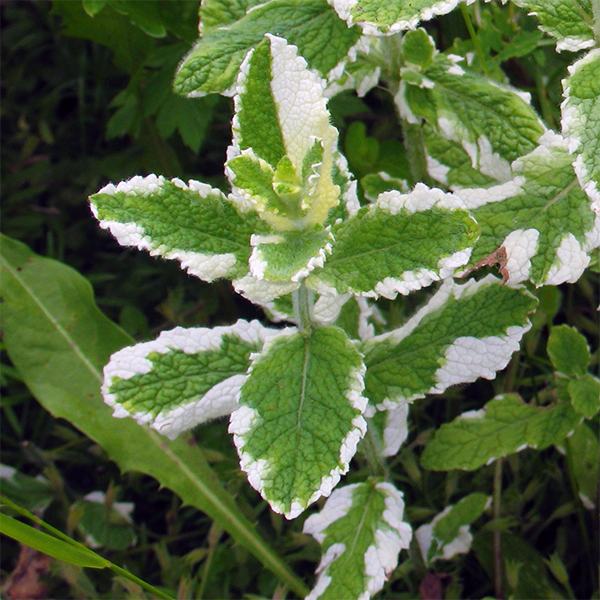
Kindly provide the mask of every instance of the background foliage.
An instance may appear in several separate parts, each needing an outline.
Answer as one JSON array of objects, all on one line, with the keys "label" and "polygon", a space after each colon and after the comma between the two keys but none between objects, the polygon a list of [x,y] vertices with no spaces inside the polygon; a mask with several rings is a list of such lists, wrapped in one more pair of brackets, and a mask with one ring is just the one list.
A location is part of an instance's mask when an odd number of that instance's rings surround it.
[{"label": "background foliage", "polygon": [[[254,307],[233,293],[227,281],[209,285],[187,275],[174,264],[120,248],[91,218],[86,197],[106,183],[151,172],[223,185],[222,167],[230,136],[231,100],[215,95],[187,101],[170,91],[174,70],[197,36],[198,3],[191,0],[57,0],[50,2],[4,2],[2,8],[3,93],[2,112],[3,233],[25,243],[38,254],[69,264],[91,282],[100,309],[129,335],[141,341],[175,325],[206,326],[229,324],[240,318],[263,318]],[[465,411],[481,407],[499,393],[514,392],[543,406],[559,389],[546,348],[552,323],[572,325],[585,335],[592,350],[591,369],[598,366],[598,274],[592,268],[574,285],[537,290],[541,305],[519,353],[494,382],[480,381],[419,402],[411,412],[410,438],[390,464],[392,478],[405,495],[408,521],[416,528],[471,491],[496,495],[494,512],[487,511],[474,525],[473,552],[426,568],[416,547],[405,553],[381,596],[386,598],[485,597],[500,589],[516,598],[597,598],[598,513],[580,500],[582,488],[597,503],[597,418],[581,426],[562,448],[526,450],[475,471],[432,472],[422,468],[419,456],[437,428]],[[22,376],[2,353],[2,462],[18,472],[3,471],[3,492],[77,540],[96,539],[98,552],[150,583],[180,598],[272,597],[281,592],[277,578],[214,522],[148,476],[133,472],[121,473],[98,444],[40,406],[22,381]],[[462,53],[477,49],[473,67],[500,79],[502,69],[516,86],[532,93],[535,106],[549,127],[558,129],[562,79],[573,56],[555,53],[553,43],[539,33],[535,21],[513,5],[478,4],[426,24],[439,47]],[[196,444],[248,520],[297,573],[310,583],[319,554],[317,544],[301,532],[303,518],[291,523],[271,512],[244,480],[224,422],[202,426],[196,433]],[[405,178],[408,170],[391,99],[384,90],[374,89],[363,100],[346,91],[329,102],[335,125],[339,128],[351,169],[359,178],[380,170]],[[41,565],[41,583],[33,573],[32,562],[13,541],[3,537],[2,573],[8,598],[18,582],[46,587],[34,597],[81,598],[146,597],[140,587],[105,570],[90,570],[55,561]],[[428,294],[424,292],[379,304],[393,326],[398,326]],[[503,582],[494,581],[493,533],[502,531]],[[347,483],[367,467],[357,458]],[[94,491],[106,494],[100,504],[84,497]],[[127,502],[131,520],[112,509]]]}]

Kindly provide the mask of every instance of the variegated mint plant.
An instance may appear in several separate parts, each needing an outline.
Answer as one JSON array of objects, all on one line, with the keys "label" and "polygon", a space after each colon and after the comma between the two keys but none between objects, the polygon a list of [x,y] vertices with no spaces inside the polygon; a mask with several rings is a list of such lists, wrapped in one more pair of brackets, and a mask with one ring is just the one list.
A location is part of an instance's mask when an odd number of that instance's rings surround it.
[{"label": "variegated mint plant", "polygon": [[[207,282],[228,278],[237,292],[261,306],[271,319],[288,323],[284,329],[242,320],[227,326],[173,330],[114,354],[104,371],[103,395],[117,417],[131,416],[170,438],[211,419],[229,416],[229,429],[249,482],[275,511],[293,519],[322,497],[328,497],[321,511],[308,517],[303,528],[322,545],[323,554],[312,598],[367,598],[380,590],[412,538],[401,491],[387,478],[386,457],[395,455],[407,436],[409,405],[416,400],[480,378],[493,379],[518,349],[537,301],[526,287],[576,282],[590,262],[590,251],[600,246],[600,56],[594,27],[558,20],[576,3],[560,0],[552,12],[544,2],[516,2],[539,16],[541,28],[557,39],[558,50],[589,51],[575,62],[565,80],[562,133],[549,131],[530,105],[528,95],[468,68],[471,58],[441,51],[419,22],[452,11],[461,1],[335,0],[205,0],[201,13],[201,39],[179,67],[174,89],[190,97],[216,92],[233,97],[232,141],[225,162],[228,194],[203,182],[150,175],[107,186],[91,197],[92,212],[120,243],[178,262],[191,274]],[[412,181],[399,180],[383,171],[361,181],[362,194],[341,152],[327,106],[328,98],[345,88],[365,93],[379,82],[391,92],[411,162]],[[473,493],[416,531],[424,563],[469,550],[469,526],[487,508],[488,496]],[[425,304],[400,327],[388,328],[377,308],[378,298],[394,299],[435,284]],[[357,452],[364,453],[373,473],[363,481],[335,489]],[[491,406],[488,418],[468,421],[475,430],[489,425],[493,408],[521,420],[518,398],[509,396]],[[598,404],[580,396],[595,387],[588,382],[577,386],[578,404],[586,407],[571,425],[596,413]],[[472,275],[478,269],[498,264],[501,277]],[[519,444],[500,444],[502,452],[514,451]],[[431,468],[445,469],[444,455]]]}]

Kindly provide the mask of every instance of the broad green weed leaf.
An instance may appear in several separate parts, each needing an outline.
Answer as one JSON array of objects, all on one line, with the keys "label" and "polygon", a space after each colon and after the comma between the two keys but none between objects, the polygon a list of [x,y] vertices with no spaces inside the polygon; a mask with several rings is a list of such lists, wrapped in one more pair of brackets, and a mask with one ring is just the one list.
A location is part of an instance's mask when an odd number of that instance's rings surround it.
[{"label": "broad green weed leaf", "polygon": [[566,376],[574,376],[586,374],[591,358],[589,348],[585,337],[574,328],[566,325],[552,327],[547,345],[547,350],[550,358],[555,370]]},{"label": "broad green weed leaf", "polygon": [[71,544],[32,527],[0,512],[0,529],[1,533],[15,539],[19,542],[55,558],[75,565],[93,568],[105,568],[110,567],[110,562],[94,552],[78,545]]},{"label": "broad green weed leaf", "polygon": [[41,474],[35,477],[26,475],[7,465],[1,463],[0,468],[0,478],[2,494],[10,499],[26,508],[39,514],[43,513],[47,507],[51,504],[55,496],[55,491],[51,483],[45,476]]},{"label": "broad green weed leaf", "polygon": [[415,533],[425,563],[429,564],[437,559],[449,560],[457,554],[469,552],[473,538],[469,526],[476,521],[491,502],[491,498],[481,493],[474,493],[461,499],[458,503],[448,506],[429,523],[418,528]]},{"label": "broad green weed leaf", "polygon": [[379,409],[392,408],[403,402],[442,392],[452,385],[474,381],[480,377],[493,379],[497,371],[506,367],[511,356],[519,347],[520,339],[531,326],[527,316],[535,309],[536,299],[524,289],[501,286],[499,280],[490,275],[478,282],[472,280],[461,286],[451,281],[445,282],[429,302],[401,328],[366,341],[362,347],[367,367],[365,394]]},{"label": "broad green weed leaf", "polygon": [[252,214],[242,215],[233,203],[219,191],[205,184],[192,180],[186,184],[178,178],[170,181],[161,176],[151,175],[145,178],[137,176],[117,185],[109,184],[90,198],[93,213],[99,219],[101,227],[109,230],[121,245],[137,247],[168,259],[177,259],[187,271],[206,281],[212,281],[218,278],[240,276],[247,271],[247,262],[250,254],[249,239],[255,229],[248,222]]},{"label": "broad green weed leaf", "polygon": [[23,244],[2,236],[2,251],[3,342],[11,360],[36,398],[56,417],[65,418],[105,449],[122,471],[134,470],[150,475],[177,494],[184,502],[206,513],[217,522],[266,566],[302,596],[306,593],[303,585],[255,531],[253,525],[243,516],[221,484],[197,447],[182,439],[170,442],[149,428],[140,426],[130,419],[113,419],[110,408],[101,400],[102,369],[112,353],[132,342],[131,338],[105,317],[95,306],[90,284],[72,269],[55,261],[37,256]]},{"label": "broad green weed leaf", "polygon": [[576,428],[571,436],[565,440],[565,449],[569,462],[568,467],[574,478],[577,485],[579,498],[586,509],[593,510],[597,504],[598,496],[598,484],[600,453],[596,427],[592,428],[584,421]]},{"label": "broad green weed leaf", "polygon": [[379,591],[397,564],[400,550],[408,548],[412,534],[410,526],[403,521],[404,506],[403,495],[392,484],[385,482],[377,483],[370,481],[342,487],[334,491],[320,512],[311,516],[305,521],[303,532],[311,535],[322,545],[323,555],[317,571],[318,577],[316,584],[307,600],[326,599],[337,600],[368,599]]},{"label": "broad green weed leaf", "polygon": [[557,40],[557,51],[565,50],[575,52],[595,45],[593,30],[593,16],[591,4],[595,0],[513,0],[517,6],[527,9],[531,14],[536,16],[540,22],[539,26],[541,30],[549,34]]},{"label": "broad green weed leaf", "polygon": [[232,413],[229,428],[240,456],[240,466],[247,474],[249,482],[269,503],[274,511],[282,513],[288,518],[295,518],[310,504],[322,496],[328,496],[342,475],[346,473],[359,441],[366,431],[366,424],[362,416],[367,400],[362,396],[364,368],[361,357],[343,331],[334,327],[322,327],[305,334],[290,330],[268,341],[261,354],[254,356],[247,380],[242,387],[239,409]]},{"label": "broad green weed leaf", "polygon": [[260,43],[266,33],[273,33],[284,38],[297,47],[312,69],[316,70],[322,77],[335,77],[341,69],[353,47],[357,44],[361,35],[359,27],[349,28],[337,16],[334,10],[323,0],[272,0],[255,7],[240,19],[223,27],[212,28],[206,32],[182,63],[176,76],[174,85],[177,92],[187,96],[197,96],[215,92],[231,95],[237,74],[247,52]]},{"label": "broad green weed leaf", "polygon": [[[443,152],[432,137],[434,133],[446,140],[458,143],[470,158],[472,167],[483,175],[503,183],[511,178],[511,162],[535,149],[538,138],[546,131],[544,126],[529,104],[529,96],[510,88],[501,86],[479,75],[465,71],[460,65],[462,57],[442,54],[436,51],[432,39],[428,47],[423,41],[425,33],[419,30],[405,34],[403,46],[409,46],[405,54],[411,61],[401,71],[402,80],[395,100],[402,117],[410,123],[419,123],[423,119],[428,122],[432,129],[428,136],[431,148],[429,160],[432,176],[442,183],[450,184],[449,171],[456,165],[443,163],[439,155]],[[423,47],[421,64],[413,64],[417,61],[415,45]]]},{"label": "broad green weed leaf", "polygon": [[478,236],[478,226],[465,210],[457,197],[437,189],[430,189],[423,184],[418,184],[408,195],[393,191],[380,195],[376,203],[362,209],[355,215],[331,230],[335,241],[323,268],[313,272],[307,280],[307,285],[320,293],[353,293],[367,296],[393,298],[399,293],[407,294],[448,276],[468,260],[471,248]]},{"label": "broad green weed leaf", "polygon": [[348,25],[357,24],[362,28],[364,33],[368,35],[389,35],[405,29],[414,29],[420,21],[431,19],[436,16],[450,13],[461,1],[471,5],[475,0],[329,0],[341,19],[347,21]]},{"label": "broad green weed leaf", "polygon": [[156,340],[127,347],[114,354],[104,369],[104,383],[102,389],[105,402],[114,408],[114,417],[132,416],[140,424],[146,424],[172,440],[180,433],[206,421],[228,415],[238,407],[237,398],[250,364],[250,353],[260,351],[266,339],[279,331],[265,328],[257,321],[238,320],[234,325],[211,328],[177,328],[161,333]]},{"label": "broad green weed leaf", "polygon": [[564,437],[574,430],[582,418],[568,403],[560,403],[547,407],[539,407],[527,405],[515,393],[495,397],[483,409],[464,413],[450,423],[442,425],[425,449],[421,459],[423,467],[433,470],[447,470],[458,469],[473,470],[498,458],[519,451],[528,447],[540,450],[552,444],[563,443]]},{"label": "broad green weed leaf", "polygon": [[503,276],[511,285],[528,279],[537,285],[556,285],[566,282],[572,283],[578,280],[590,261],[589,252],[600,245],[600,216],[595,215],[590,205],[590,201],[579,185],[572,166],[572,156],[568,153],[565,140],[550,130],[540,138],[540,146],[530,154],[514,162],[512,168],[516,177],[507,183],[485,189],[465,189],[456,192],[464,201],[481,227],[481,235],[473,250],[470,262],[473,267],[498,263]]},{"label": "broad green weed leaf", "polygon": [[563,82],[565,100],[562,105],[562,130],[568,141],[569,152],[576,155],[574,166],[579,182],[590,198],[596,214],[600,214],[600,49],[594,49],[569,68],[569,76]]},{"label": "broad green weed leaf", "polygon": [[582,376],[582,377],[569,381],[567,388],[571,399],[574,410],[588,419],[592,418],[600,411],[600,380],[589,373]]}]

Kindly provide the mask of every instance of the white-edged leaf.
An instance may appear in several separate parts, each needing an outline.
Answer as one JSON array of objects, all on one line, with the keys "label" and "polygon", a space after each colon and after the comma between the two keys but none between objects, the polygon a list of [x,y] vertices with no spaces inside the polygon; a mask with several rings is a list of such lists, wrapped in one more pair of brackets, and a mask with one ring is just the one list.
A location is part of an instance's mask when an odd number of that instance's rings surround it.
[{"label": "white-edged leaf", "polygon": [[537,285],[556,285],[566,282],[573,283],[578,280],[590,261],[589,253],[600,245],[600,215],[596,215],[590,206],[590,200],[581,188],[572,167],[572,156],[568,154],[566,141],[556,133],[549,131],[539,139],[540,144],[534,151],[512,163],[515,178],[507,183],[485,189],[463,189],[456,192],[464,201],[481,227],[481,235],[473,250],[470,261],[472,267],[500,263],[502,276],[512,285],[528,279]]},{"label": "white-edged leaf", "polygon": [[219,191],[206,184],[191,180],[186,184],[179,179],[167,180],[161,176],[150,175],[146,177],[137,176],[117,185],[109,184],[90,197],[92,211],[99,221],[102,228],[108,229],[121,245],[149,251],[151,255],[178,260],[188,272],[206,281],[225,277],[232,278],[241,276],[248,268],[247,264],[250,254],[250,238],[260,221],[250,213],[244,214],[227,198]]},{"label": "white-edged leaf", "polygon": [[105,402],[114,408],[114,416],[121,418],[131,416],[140,424],[147,424],[172,440],[182,432],[208,420],[228,415],[238,407],[237,398],[250,364],[250,353],[261,351],[264,341],[282,331],[264,328],[258,321],[247,322],[239,319],[234,325],[211,328],[177,328],[161,333],[156,340],[124,348],[113,355],[104,370],[104,383],[102,389]]},{"label": "white-edged leaf", "polygon": [[202,38],[212,29],[225,26],[230,25],[243,18],[249,10],[258,5],[265,3],[265,0],[202,0],[200,8],[200,17],[199,28]]},{"label": "white-edged leaf", "polygon": [[512,354],[518,349],[521,337],[531,326],[527,316],[535,308],[536,299],[524,289],[502,286],[499,280],[490,275],[478,282],[471,280],[460,286],[449,280],[445,282],[427,304],[399,329],[376,337],[364,343],[362,349],[367,367],[365,382],[365,392],[370,401],[380,409],[396,407],[400,403],[423,397],[427,394],[439,394],[452,385],[471,382],[480,377],[493,379],[497,371],[505,368]]},{"label": "white-edged leaf", "polygon": [[403,495],[390,483],[369,481],[342,487],[334,491],[320,512],[311,516],[305,521],[303,532],[311,535],[322,545],[323,555],[317,571],[318,579],[307,600],[325,599],[338,600],[366,600],[379,591],[397,564],[400,550],[408,548],[412,535],[411,527],[403,520],[404,506]]},{"label": "white-edged leaf", "polygon": [[248,377],[242,388],[239,409],[232,413],[229,428],[240,456],[240,466],[247,474],[249,482],[269,503],[272,509],[294,519],[310,504],[322,496],[328,496],[348,468],[359,441],[367,429],[362,413],[366,407],[366,399],[362,396],[364,368],[361,356],[343,331],[334,327],[322,327],[305,334],[288,331],[268,341],[261,354],[253,355]]},{"label": "white-edged leaf", "polygon": [[448,506],[428,524],[420,526],[415,532],[415,536],[418,542],[425,564],[429,565],[435,560],[441,559],[448,560],[460,553],[467,553],[470,549],[473,538],[469,526],[480,517],[483,512],[491,503],[491,497],[481,493],[473,493],[461,499],[458,503]]},{"label": "white-edged leaf", "polygon": [[375,413],[368,418],[368,428],[375,428],[379,435],[380,452],[381,456],[388,457],[396,455],[408,436],[408,416],[410,404],[408,402],[404,402],[395,407],[388,410],[379,411],[369,406],[368,412]]},{"label": "white-edged leaf", "polygon": [[552,444],[563,444],[564,437],[574,430],[583,418],[574,411],[570,404],[561,402],[547,407],[538,407],[525,404],[515,393],[498,396],[486,404],[483,409],[465,412],[450,423],[442,425],[426,448],[421,458],[421,465],[427,469],[444,471],[456,469],[473,470],[498,458],[529,448],[541,450]]},{"label": "white-edged leaf", "polygon": [[478,226],[464,209],[461,200],[454,195],[419,184],[408,194],[392,191],[380,195],[376,203],[364,208],[332,230],[335,241],[323,268],[313,271],[307,279],[308,287],[320,293],[353,293],[365,296],[393,298],[399,293],[407,294],[448,276],[468,261],[471,248],[478,236]]}]

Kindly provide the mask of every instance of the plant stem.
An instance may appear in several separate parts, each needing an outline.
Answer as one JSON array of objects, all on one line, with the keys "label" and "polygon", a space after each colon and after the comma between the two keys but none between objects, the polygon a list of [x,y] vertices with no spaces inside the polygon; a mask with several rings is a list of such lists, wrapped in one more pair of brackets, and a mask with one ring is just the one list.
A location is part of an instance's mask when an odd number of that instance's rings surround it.
[{"label": "plant stem", "polygon": [[600,44],[600,0],[591,0],[592,11],[593,15],[593,25],[592,30],[597,43]]},{"label": "plant stem", "polygon": [[381,444],[373,431],[373,427],[369,426],[360,446],[361,453],[365,456],[373,477],[378,478],[389,479],[389,472],[385,460],[381,455],[380,448]]},{"label": "plant stem", "polygon": [[[503,569],[502,540],[501,531],[493,531],[493,554],[494,576],[495,597],[499,599],[503,597]],[[494,520],[500,519],[501,513],[502,479],[503,458],[501,457],[496,460],[494,473],[493,488],[493,514]]]},{"label": "plant stem", "polygon": [[490,78],[490,74],[485,60],[485,56],[478,37],[473,25],[466,5],[461,3],[460,8],[462,15],[467,27],[482,69],[486,77]]},{"label": "plant stem", "polygon": [[302,283],[300,287],[292,293],[294,316],[297,322],[300,332],[308,334],[313,327],[312,308],[314,300],[314,294],[308,290]]},{"label": "plant stem", "polygon": [[423,182],[432,187],[433,183],[427,172],[427,164],[421,124],[414,124],[402,119],[402,126],[404,134],[404,145],[407,153],[414,182]]}]

